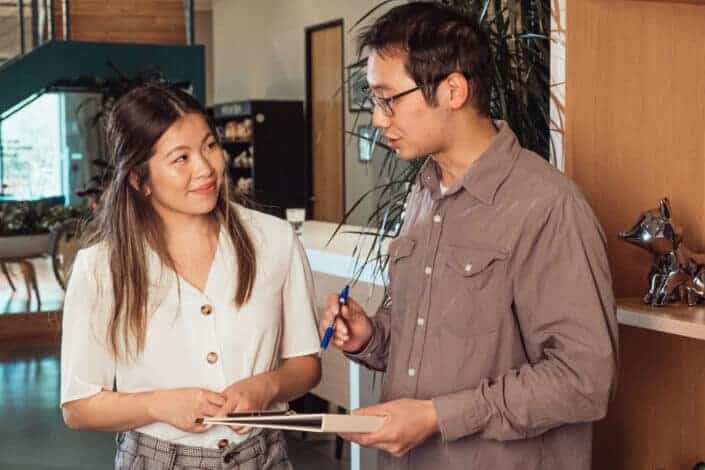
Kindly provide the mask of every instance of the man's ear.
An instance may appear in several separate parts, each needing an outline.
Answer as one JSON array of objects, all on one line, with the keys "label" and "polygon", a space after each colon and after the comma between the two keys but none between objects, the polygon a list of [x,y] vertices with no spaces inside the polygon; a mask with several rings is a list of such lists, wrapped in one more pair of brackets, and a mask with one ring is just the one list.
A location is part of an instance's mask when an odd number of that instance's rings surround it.
[{"label": "man's ear", "polygon": [[449,93],[448,104],[452,109],[460,109],[471,99],[472,93],[472,89],[470,84],[466,77],[460,73],[456,72],[452,72],[446,79]]},{"label": "man's ear", "polygon": [[146,182],[141,188],[140,183],[140,179],[138,175],[132,170],[129,175],[129,183],[136,191],[141,192],[147,197],[149,197],[151,193],[151,189],[150,189],[148,184]]}]

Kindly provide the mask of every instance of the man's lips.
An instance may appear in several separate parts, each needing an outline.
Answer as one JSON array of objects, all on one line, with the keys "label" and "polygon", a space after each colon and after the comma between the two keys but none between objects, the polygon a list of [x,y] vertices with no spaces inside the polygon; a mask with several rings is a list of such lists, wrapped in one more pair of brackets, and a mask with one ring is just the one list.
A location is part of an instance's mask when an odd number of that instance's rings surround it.
[{"label": "man's lips", "polygon": [[386,136],[385,137],[389,146],[392,147],[398,147],[398,145],[400,138],[396,137]]}]

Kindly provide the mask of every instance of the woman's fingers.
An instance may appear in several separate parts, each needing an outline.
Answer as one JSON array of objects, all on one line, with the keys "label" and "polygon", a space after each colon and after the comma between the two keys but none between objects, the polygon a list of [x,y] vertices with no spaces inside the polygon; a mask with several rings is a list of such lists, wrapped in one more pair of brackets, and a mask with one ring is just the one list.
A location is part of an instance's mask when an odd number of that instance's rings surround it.
[{"label": "woman's fingers", "polygon": [[221,408],[227,401],[227,397],[223,394],[215,392],[210,391],[206,391],[206,400],[210,403],[215,405]]},{"label": "woman's fingers", "polygon": [[195,424],[193,427],[188,430],[189,432],[198,433],[202,433],[206,431],[211,428],[211,425],[201,424]]},{"label": "woman's fingers", "polygon": [[217,415],[221,412],[223,408],[220,406],[215,405],[211,403],[208,403],[203,406],[201,410],[203,414],[204,417],[213,417]]}]

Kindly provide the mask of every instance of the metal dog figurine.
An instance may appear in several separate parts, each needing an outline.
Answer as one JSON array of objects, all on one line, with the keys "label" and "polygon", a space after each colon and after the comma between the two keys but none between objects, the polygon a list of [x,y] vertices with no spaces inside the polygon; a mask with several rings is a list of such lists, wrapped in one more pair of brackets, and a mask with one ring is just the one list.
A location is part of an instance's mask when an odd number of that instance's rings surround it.
[{"label": "metal dog figurine", "polygon": [[655,258],[649,276],[649,287],[643,299],[644,303],[654,306],[663,306],[669,303],[685,301],[691,306],[695,305],[705,299],[705,255],[693,253],[682,242],[682,230],[671,221],[671,212],[668,198],[662,198],[658,208],[648,210],[642,214],[636,224],[629,230],[618,235],[620,239],[645,249],[653,254]]}]

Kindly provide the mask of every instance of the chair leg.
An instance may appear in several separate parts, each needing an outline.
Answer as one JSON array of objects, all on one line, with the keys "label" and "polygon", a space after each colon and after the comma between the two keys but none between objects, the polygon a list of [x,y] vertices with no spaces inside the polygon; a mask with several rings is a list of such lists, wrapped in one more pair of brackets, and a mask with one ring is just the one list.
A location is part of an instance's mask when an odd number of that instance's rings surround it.
[{"label": "chair leg", "polygon": [[12,278],[7,267],[7,264],[3,262],[0,262],[0,270],[2,271],[6,278],[14,294],[15,291],[16,293],[16,288],[12,280]]},{"label": "chair leg", "polygon": [[31,280],[34,292],[36,296],[37,302],[37,311],[41,311],[41,301],[40,294],[38,288],[38,282],[36,274],[36,270],[32,262],[28,261],[31,267],[30,273],[31,277]]},{"label": "chair leg", "polygon": [[34,266],[30,261],[26,260],[22,260],[19,262],[26,287],[27,293],[27,300],[28,306],[31,306],[32,290],[33,290],[37,298],[38,306],[39,311],[41,307],[41,301],[38,289],[38,285],[35,271]]}]

